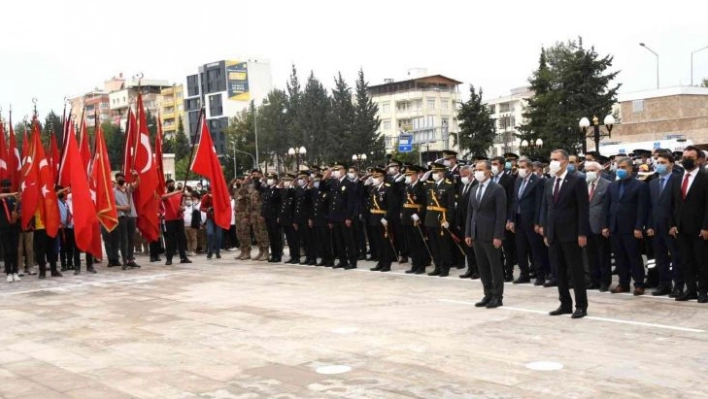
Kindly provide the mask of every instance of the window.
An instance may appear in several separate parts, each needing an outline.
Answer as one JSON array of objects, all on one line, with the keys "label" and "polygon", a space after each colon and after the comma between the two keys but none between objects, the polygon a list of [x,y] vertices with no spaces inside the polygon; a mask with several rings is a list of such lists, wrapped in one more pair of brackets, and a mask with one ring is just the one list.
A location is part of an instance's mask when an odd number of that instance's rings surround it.
[{"label": "window", "polygon": [[389,120],[384,120],[382,124],[384,130],[390,130],[391,128],[391,121]]},{"label": "window", "polygon": [[415,132],[413,138],[415,143],[419,143],[430,142],[435,140],[435,131],[433,130],[423,130],[425,131]]},{"label": "window", "polygon": [[383,102],[385,103],[381,103],[381,113],[384,114],[389,114],[390,112],[390,103],[388,102]]},{"label": "window", "polygon": [[393,146],[393,137],[385,137],[385,147],[388,148],[392,148]]},{"label": "window", "polygon": [[422,100],[416,100],[412,102],[412,109],[417,111],[422,110]]},{"label": "window", "polygon": [[430,110],[434,110],[435,108],[435,99],[432,99],[428,98],[427,100],[427,104],[426,108]]},{"label": "window", "polygon": [[640,100],[636,100],[632,101],[633,112],[636,113],[643,112],[644,110],[644,100],[642,99]]},{"label": "window", "polygon": [[449,102],[447,100],[443,100],[442,102],[441,100],[441,109],[444,110],[448,110],[449,108]]},{"label": "window", "polygon": [[513,109],[513,108],[509,102],[500,104],[499,112],[502,113],[507,113],[512,111]]},{"label": "window", "polygon": [[494,105],[489,105],[489,110],[490,114],[495,114],[496,112],[496,106]]},{"label": "window", "polygon": [[183,104],[182,106],[181,104],[177,106],[177,108],[178,112],[182,112],[184,109]]},{"label": "window", "polygon": [[405,131],[410,130],[412,126],[411,124],[411,120],[409,119],[399,119],[398,122],[398,128]]},{"label": "window", "polygon": [[408,111],[409,107],[409,103],[404,101],[400,102],[398,102],[396,103],[397,111],[399,112],[403,112]]},{"label": "window", "polygon": [[222,98],[220,94],[215,94],[217,95],[213,95],[209,96],[209,104],[210,112],[211,116],[219,116],[223,115]]}]

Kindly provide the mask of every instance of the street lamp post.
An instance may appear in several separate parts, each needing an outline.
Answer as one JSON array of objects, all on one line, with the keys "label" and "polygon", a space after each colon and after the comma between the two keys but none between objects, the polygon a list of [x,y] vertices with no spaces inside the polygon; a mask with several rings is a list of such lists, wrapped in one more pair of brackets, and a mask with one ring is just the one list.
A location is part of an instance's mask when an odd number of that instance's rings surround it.
[{"label": "street lamp post", "polygon": [[288,155],[295,158],[296,162],[296,172],[299,172],[300,168],[300,166],[301,157],[302,157],[303,161],[307,151],[305,147],[303,146],[298,147],[300,148],[293,148],[291,147],[288,151]]},{"label": "street lamp post", "polygon": [[705,46],[691,53],[691,86],[693,86],[694,82],[694,54],[695,54],[701,51],[708,49],[708,46]]},{"label": "street lamp post", "polygon": [[543,140],[539,138],[535,140],[535,141],[531,139],[532,140],[525,140],[527,139],[522,140],[520,145],[523,150],[535,149],[539,149],[543,147]]},{"label": "street lamp post", "polygon": [[659,55],[654,51],[648,47],[647,47],[645,43],[641,42],[643,43],[639,43],[640,45],[655,55],[656,59],[656,82],[657,90],[660,86],[659,81]]},{"label": "street lamp post", "polygon": [[[595,145],[595,149],[598,154],[600,153],[599,145],[600,141],[603,137],[611,137],[611,132],[615,123],[614,117],[610,114],[608,114],[603,121],[607,131],[606,133],[601,131],[598,116],[593,116],[592,123],[593,128],[592,135]],[[586,140],[589,136],[586,130],[591,126],[590,121],[587,117],[583,117],[579,122],[579,126],[583,133],[583,153],[587,153],[587,148]]]},{"label": "street lamp post", "polygon": [[352,155],[352,161],[356,162],[357,164],[357,168],[360,172],[361,170],[361,162],[367,160],[367,155],[362,153],[363,154],[356,154]]}]

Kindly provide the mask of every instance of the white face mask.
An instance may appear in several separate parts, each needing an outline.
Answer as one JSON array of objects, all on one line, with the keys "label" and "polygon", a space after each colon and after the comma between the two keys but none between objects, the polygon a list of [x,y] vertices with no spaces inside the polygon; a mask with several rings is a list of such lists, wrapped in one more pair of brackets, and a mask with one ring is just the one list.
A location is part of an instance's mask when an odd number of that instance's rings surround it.
[{"label": "white face mask", "polygon": [[303,179],[299,179],[298,181],[298,185],[301,187],[305,187],[307,184],[307,182]]},{"label": "white face mask", "polygon": [[451,161],[449,160],[444,160],[443,162],[444,166],[449,167],[451,166]]},{"label": "white face mask", "polygon": [[561,162],[559,161],[554,161],[551,161],[549,165],[549,174],[552,176],[556,176],[559,171],[560,171],[561,167]]},{"label": "white face mask", "polygon": [[397,168],[395,167],[389,167],[388,170],[388,174],[391,175],[396,175],[397,173]]},{"label": "white face mask", "polygon": [[357,179],[356,178],[356,174],[352,172],[351,172],[347,173],[347,175],[348,179],[353,180]]},{"label": "white face mask", "polygon": [[411,184],[412,182],[412,177],[410,176],[406,176],[405,179],[405,183],[407,184]]},{"label": "white face mask", "polygon": [[232,187],[234,188],[232,189],[238,189],[239,188],[238,185],[234,184]]},{"label": "white face mask", "polygon": [[527,177],[528,175],[528,169],[518,169],[518,176],[522,178],[523,179]]},{"label": "white face mask", "polygon": [[492,166],[491,168],[491,172],[493,176],[497,176],[500,172],[499,167],[497,166]]},{"label": "white face mask", "polygon": [[432,175],[433,180],[436,182],[440,181],[442,179],[442,175],[441,175],[437,173],[436,173]]},{"label": "white face mask", "polygon": [[476,180],[481,183],[485,181],[487,179],[486,174],[484,171],[475,171],[474,175],[475,179]]},{"label": "white face mask", "polygon": [[271,186],[275,184],[275,180],[273,179],[267,179],[266,184],[267,182],[267,185]]},{"label": "white face mask", "polygon": [[286,189],[291,187],[291,181],[284,181],[283,183],[283,187],[286,188]]},{"label": "white face mask", "polygon": [[193,202],[191,201],[185,201],[185,206],[189,207],[192,206]]},{"label": "white face mask", "polygon": [[467,176],[461,178],[461,182],[465,185],[469,184],[470,182],[470,178]]},{"label": "white face mask", "polygon": [[597,180],[597,172],[593,171],[587,171],[586,174],[586,181],[590,183],[591,183]]},{"label": "white face mask", "polygon": [[316,189],[318,189],[320,185],[320,181],[314,181],[313,184]]},{"label": "white face mask", "polygon": [[332,172],[332,177],[336,179],[339,179],[341,176],[341,174],[339,170],[336,170]]},{"label": "white face mask", "polygon": [[373,179],[373,184],[376,186],[380,185],[383,181],[383,179],[379,177],[377,177]]}]

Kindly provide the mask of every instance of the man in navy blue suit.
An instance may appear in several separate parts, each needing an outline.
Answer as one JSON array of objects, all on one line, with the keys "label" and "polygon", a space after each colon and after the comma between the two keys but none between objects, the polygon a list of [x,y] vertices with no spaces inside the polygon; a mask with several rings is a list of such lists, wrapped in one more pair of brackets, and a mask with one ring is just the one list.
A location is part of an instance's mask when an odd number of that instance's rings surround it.
[{"label": "man in navy blue suit", "polygon": [[538,225],[539,213],[544,191],[544,179],[534,174],[530,160],[524,158],[518,162],[518,177],[515,183],[512,196],[512,205],[509,210],[507,229],[515,234],[516,253],[521,275],[513,284],[530,283],[530,275],[529,256],[536,273],[535,285],[539,286],[545,284],[545,277],[551,270],[544,270],[541,255],[543,248],[543,242],[541,236],[534,231],[534,227]]},{"label": "man in navy blue suit", "polygon": [[[650,181],[649,186],[651,201],[651,209],[649,213],[647,225],[647,235],[653,237],[654,253],[660,281],[656,290],[652,292],[652,296],[659,296],[668,295],[673,298],[683,295],[683,279],[680,267],[680,256],[676,239],[669,234],[671,216],[673,211],[673,186],[680,183],[680,176],[674,176],[673,171],[674,157],[669,151],[655,153],[655,160],[654,169],[659,177]],[[674,284],[672,289],[672,279]]]},{"label": "man in navy blue suit", "polygon": [[616,172],[618,179],[611,184],[608,190],[607,217],[601,233],[606,237],[610,237],[612,245],[619,276],[619,284],[610,292],[615,293],[629,292],[629,286],[632,278],[634,282],[634,295],[643,295],[645,291],[644,286],[645,270],[640,248],[646,223],[649,206],[648,184],[633,178],[633,164],[631,158],[622,158],[617,161],[618,168]]}]

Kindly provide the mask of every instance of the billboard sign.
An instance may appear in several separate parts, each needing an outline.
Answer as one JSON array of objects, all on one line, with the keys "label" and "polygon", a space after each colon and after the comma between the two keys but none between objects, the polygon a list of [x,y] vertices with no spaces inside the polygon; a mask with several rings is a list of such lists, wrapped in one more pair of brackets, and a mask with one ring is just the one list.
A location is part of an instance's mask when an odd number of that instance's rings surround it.
[{"label": "billboard sign", "polygon": [[236,101],[250,101],[250,96],[248,80],[248,66],[247,62],[233,61],[227,61],[225,65],[227,81],[227,91],[229,100]]}]

